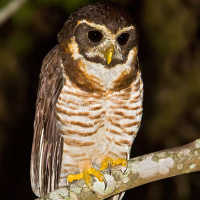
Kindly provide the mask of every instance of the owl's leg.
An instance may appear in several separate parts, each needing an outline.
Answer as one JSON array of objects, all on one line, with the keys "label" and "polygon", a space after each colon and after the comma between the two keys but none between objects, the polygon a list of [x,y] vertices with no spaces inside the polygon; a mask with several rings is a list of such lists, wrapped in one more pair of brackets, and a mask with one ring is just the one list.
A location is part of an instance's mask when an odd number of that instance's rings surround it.
[{"label": "owl's leg", "polygon": [[67,179],[69,183],[70,182],[73,182],[75,180],[79,180],[83,178],[84,179],[87,186],[94,192],[91,181],[91,175],[95,176],[100,182],[103,182],[104,180],[105,186],[105,190],[107,186],[107,182],[104,176],[104,175],[94,168],[90,168],[88,169],[84,169],[82,173],[78,174],[68,175]]},{"label": "owl's leg", "polygon": [[114,159],[114,158],[107,157],[102,161],[101,166],[99,171],[101,171],[107,168],[109,168],[109,172],[111,175],[111,167],[117,165],[122,165],[122,166],[127,168],[128,164],[127,163],[127,159],[122,158],[118,158]]}]

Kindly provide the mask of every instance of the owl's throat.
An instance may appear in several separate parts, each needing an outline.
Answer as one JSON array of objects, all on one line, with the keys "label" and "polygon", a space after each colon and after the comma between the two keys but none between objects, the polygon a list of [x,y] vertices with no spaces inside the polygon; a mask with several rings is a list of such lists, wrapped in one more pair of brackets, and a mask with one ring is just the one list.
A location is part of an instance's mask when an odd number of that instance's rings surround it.
[{"label": "owl's throat", "polygon": [[127,61],[125,63],[116,65],[111,68],[109,68],[104,64],[92,62],[87,60],[77,52],[73,52],[72,56],[65,51],[62,55],[61,60],[63,64],[64,70],[66,74],[74,84],[83,90],[90,92],[104,92],[109,90],[116,91],[129,87],[131,83],[135,80],[138,69],[137,55],[135,49],[134,51],[134,47],[129,53]]}]

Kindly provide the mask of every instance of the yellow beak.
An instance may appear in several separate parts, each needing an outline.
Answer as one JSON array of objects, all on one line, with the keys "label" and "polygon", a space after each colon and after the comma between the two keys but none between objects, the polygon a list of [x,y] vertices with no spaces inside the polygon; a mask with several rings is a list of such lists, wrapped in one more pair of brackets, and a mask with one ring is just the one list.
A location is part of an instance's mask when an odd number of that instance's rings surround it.
[{"label": "yellow beak", "polygon": [[106,53],[107,65],[108,63],[109,65],[112,60],[113,55],[114,51],[114,47],[115,46],[111,45],[107,48]]}]

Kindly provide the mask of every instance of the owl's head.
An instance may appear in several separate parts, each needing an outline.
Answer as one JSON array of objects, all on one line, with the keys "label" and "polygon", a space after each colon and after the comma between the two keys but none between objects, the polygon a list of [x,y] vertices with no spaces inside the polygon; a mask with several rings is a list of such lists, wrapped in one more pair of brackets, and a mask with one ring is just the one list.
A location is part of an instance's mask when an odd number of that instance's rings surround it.
[{"label": "owl's head", "polygon": [[[63,27],[58,36],[58,40],[61,45],[64,49],[67,48],[74,49],[74,57],[83,56],[88,62],[98,63],[102,64],[108,68],[111,68],[116,65],[126,63],[130,56],[132,56],[131,60],[135,60],[136,62],[137,55],[138,35],[136,27],[132,19],[128,13],[109,4],[95,3],[96,4],[87,5],[80,8],[72,14],[71,14],[66,22]],[[130,51],[131,50],[133,55],[130,55]]]}]

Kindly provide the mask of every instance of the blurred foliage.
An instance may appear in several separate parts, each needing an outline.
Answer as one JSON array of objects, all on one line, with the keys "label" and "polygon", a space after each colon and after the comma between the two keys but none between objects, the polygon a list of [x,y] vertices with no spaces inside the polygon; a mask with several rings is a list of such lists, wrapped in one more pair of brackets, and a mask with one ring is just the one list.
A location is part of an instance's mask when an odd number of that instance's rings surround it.
[{"label": "blurred foliage", "polygon": [[73,12],[73,11],[79,7],[83,6],[84,5],[93,2],[90,0],[73,0],[73,3],[72,1],[60,0],[36,0],[36,3],[39,5],[52,6],[56,6],[68,12],[69,13]]},{"label": "blurred foliage", "polygon": [[[199,138],[200,134],[200,22],[200,0],[111,0],[108,1],[128,10],[134,17],[140,33],[139,59],[144,81],[144,112],[141,130],[133,146],[132,156],[136,156],[166,148],[170,148],[187,143]],[[29,174],[29,166],[31,146],[33,134],[33,124],[38,83],[38,79],[42,61],[49,50],[57,43],[56,36],[70,13],[82,5],[93,2],[92,0],[31,0],[26,3],[9,19],[0,27],[0,160],[0,178],[2,182],[0,194],[6,195],[3,199],[27,199],[35,199],[30,187]],[[160,181],[136,188],[126,193],[125,199],[138,198],[152,200],[163,200],[167,199],[188,200],[197,199],[200,194],[200,174],[198,173]],[[5,7],[11,0],[0,0],[0,9]],[[9,184],[9,189],[5,186]]]},{"label": "blurred foliage", "polygon": [[[199,75],[200,77],[200,54],[198,33],[199,25],[199,5],[198,1],[188,2],[190,1],[175,0],[163,0],[161,4],[159,0],[150,0],[145,2],[143,13],[143,25],[150,43],[154,49],[155,54],[159,61],[156,65],[157,75],[154,87],[155,92],[153,97],[155,112],[153,116],[149,121],[148,132],[154,139],[161,140],[163,137],[167,139],[164,142],[166,147],[177,145],[182,143],[181,139],[186,141],[185,142],[193,140],[198,137],[200,127],[197,122],[199,122],[199,114],[200,80]],[[170,133],[174,134],[168,139]]]},{"label": "blurred foliage", "polygon": [[145,2],[145,6],[143,11],[144,15],[144,22],[147,26],[143,27],[147,30],[150,41],[157,52],[164,57],[172,57],[172,58],[182,52],[189,46],[191,41],[195,34],[197,25],[196,17],[192,11],[191,13],[191,8],[181,0],[162,0],[161,4],[159,0],[150,0]]},{"label": "blurred foliage", "polygon": [[0,8],[4,7],[6,5],[13,0],[1,0],[0,3]]}]

